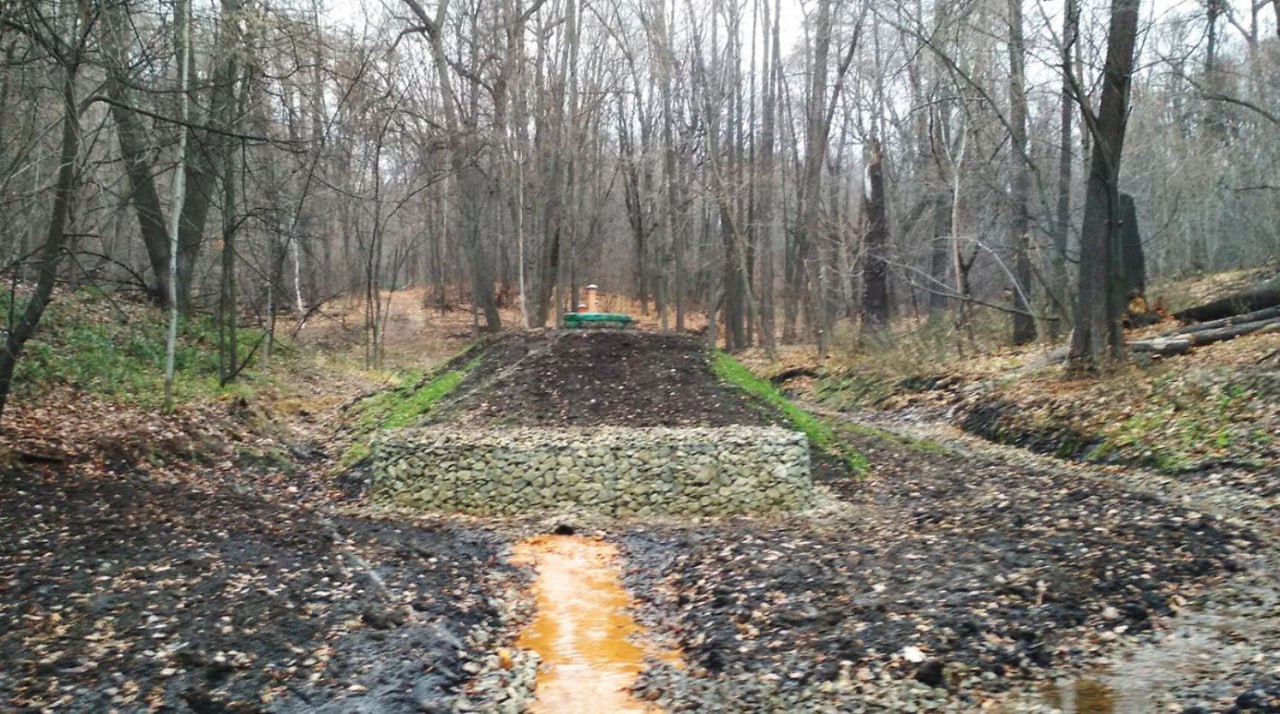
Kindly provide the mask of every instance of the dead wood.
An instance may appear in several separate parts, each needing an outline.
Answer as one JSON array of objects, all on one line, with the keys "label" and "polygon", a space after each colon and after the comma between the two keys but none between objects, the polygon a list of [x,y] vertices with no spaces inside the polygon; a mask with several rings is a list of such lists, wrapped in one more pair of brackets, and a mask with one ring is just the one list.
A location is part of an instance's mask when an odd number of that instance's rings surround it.
[{"label": "dead wood", "polygon": [[1174,355],[1189,352],[1192,347],[1210,344],[1249,334],[1261,334],[1280,332],[1280,314],[1268,318],[1218,327],[1197,326],[1179,333],[1162,335],[1151,339],[1130,342],[1129,346],[1132,352],[1160,355]]},{"label": "dead wood", "polygon": [[1137,341],[1129,343],[1129,347],[1132,352],[1136,353],[1160,356],[1167,356],[1185,354],[1191,350],[1193,343],[1189,338],[1176,338],[1174,339],[1155,339],[1143,341]]},{"label": "dead wood", "polygon": [[[1269,309],[1165,333],[1148,339],[1131,341],[1127,345],[1132,353],[1160,356],[1169,356],[1185,354],[1195,347],[1223,341],[1250,334],[1265,334],[1280,333],[1280,307]],[[1065,348],[1058,348],[1032,363],[1029,368],[1036,369],[1065,361],[1068,353]],[[1232,322],[1258,314],[1270,316],[1243,322]],[[1269,354],[1259,362],[1271,359]]]},{"label": "dead wood", "polygon": [[1245,323],[1218,328],[1185,333],[1186,337],[1190,338],[1195,345],[1202,345],[1226,340],[1252,333],[1267,333],[1280,331],[1280,316],[1266,319],[1256,320]]}]

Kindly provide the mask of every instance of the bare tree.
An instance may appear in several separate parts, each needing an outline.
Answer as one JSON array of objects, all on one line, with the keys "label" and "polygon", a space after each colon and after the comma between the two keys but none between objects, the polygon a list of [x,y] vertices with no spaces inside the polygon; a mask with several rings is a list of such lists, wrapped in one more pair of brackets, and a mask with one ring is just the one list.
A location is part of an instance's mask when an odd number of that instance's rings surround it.
[{"label": "bare tree", "polygon": [[1122,278],[1120,229],[1123,216],[1120,202],[1119,179],[1126,129],[1130,87],[1138,25],[1139,0],[1112,0],[1106,62],[1104,67],[1101,106],[1097,116],[1085,109],[1085,121],[1093,142],[1082,231],[1081,262],[1079,279],[1077,320],[1069,357],[1077,369],[1099,370],[1107,361],[1122,357],[1124,342],[1120,320],[1125,300],[1120,283]]},{"label": "bare tree", "polygon": [[[12,389],[14,372],[25,345],[34,335],[52,295],[67,238],[67,231],[78,188],[81,144],[81,101],[76,82],[84,63],[90,33],[101,9],[96,4],[83,3],[75,6],[75,13],[57,23],[49,23],[39,7],[29,6],[27,13],[5,18],[5,27],[17,31],[44,55],[43,59],[53,67],[60,88],[61,134],[55,183],[43,245],[40,249],[36,285],[16,321],[10,325],[0,357],[0,416]],[[63,22],[66,28],[62,35],[52,29]]]}]

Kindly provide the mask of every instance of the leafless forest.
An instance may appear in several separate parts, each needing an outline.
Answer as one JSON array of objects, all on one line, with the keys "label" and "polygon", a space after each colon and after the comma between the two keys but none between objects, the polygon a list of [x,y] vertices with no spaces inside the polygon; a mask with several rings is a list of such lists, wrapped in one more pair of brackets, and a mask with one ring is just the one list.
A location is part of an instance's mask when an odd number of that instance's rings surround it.
[{"label": "leafless forest", "polygon": [[10,307],[7,363],[20,351],[58,282],[144,290],[181,313],[217,314],[234,346],[236,324],[297,320],[335,296],[366,295],[366,335],[376,363],[386,291],[423,284],[440,310],[474,306],[479,330],[500,329],[500,308],[517,306],[524,326],[551,325],[588,282],[631,297],[679,331],[694,312],[714,315],[709,336],[732,348],[814,340],[825,352],[834,337],[873,330],[899,315],[963,325],[975,308],[1007,315],[1012,341],[1065,334],[1107,276],[1108,227],[1121,224],[1120,192],[1132,196],[1149,278],[1252,264],[1280,255],[1280,0],[1096,1],[942,0],[398,0],[360,10],[319,1],[9,0],[0,5],[0,222],[0,247],[21,309]]}]

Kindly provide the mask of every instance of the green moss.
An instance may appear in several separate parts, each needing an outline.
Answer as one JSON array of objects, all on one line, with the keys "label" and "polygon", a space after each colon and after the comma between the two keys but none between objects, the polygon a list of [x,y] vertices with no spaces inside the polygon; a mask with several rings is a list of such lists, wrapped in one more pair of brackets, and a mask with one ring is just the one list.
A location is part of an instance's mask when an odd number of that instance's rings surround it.
[{"label": "green moss", "polygon": [[840,440],[829,424],[797,406],[781,395],[773,385],[757,376],[728,354],[718,351],[713,354],[712,364],[714,372],[720,379],[741,389],[761,402],[781,412],[796,430],[803,432],[812,444],[826,452],[841,459],[851,468],[859,472],[865,471],[869,465],[865,457]]}]

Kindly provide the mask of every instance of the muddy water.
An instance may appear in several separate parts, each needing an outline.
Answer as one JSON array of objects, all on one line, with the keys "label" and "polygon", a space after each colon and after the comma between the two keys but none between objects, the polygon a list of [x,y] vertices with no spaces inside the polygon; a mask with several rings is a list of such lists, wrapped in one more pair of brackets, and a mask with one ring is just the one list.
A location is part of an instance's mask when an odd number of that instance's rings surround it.
[{"label": "muddy water", "polygon": [[1156,639],[1136,645],[1086,677],[1058,680],[1045,687],[1038,699],[1066,714],[1152,714],[1179,709],[1169,694],[1194,682],[1218,682],[1219,686],[1208,685],[1200,693],[1206,697],[1235,696],[1238,688],[1230,683],[1266,643],[1274,642],[1280,619],[1280,595],[1269,585],[1258,586],[1249,576],[1238,576],[1233,586],[1235,603],[1214,603],[1206,610],[1182,613],[1166,622],[1167,629]]},{"label": "muddy water", "polygon": [[538,573],[534,586],[537,614],[516,643],[519,648],[536,650],[543,660],[537,678],[535,712],[580,714],[584,712],[639,712],[660,711],[655,707],[634,698],[628,691],[644,666],[645,655],[674,660],[676,655],[645,646],[642,628],[630,617],[631,598],[620,582],[615,561],[618,550],[607,542],[579,536],[544,536],[531,537],[515,546],[512,563],[533,565]]}]

